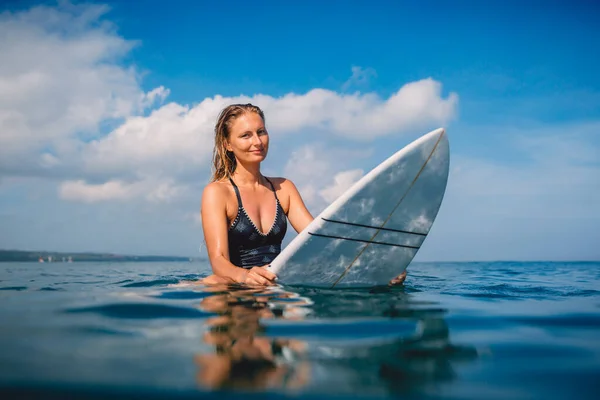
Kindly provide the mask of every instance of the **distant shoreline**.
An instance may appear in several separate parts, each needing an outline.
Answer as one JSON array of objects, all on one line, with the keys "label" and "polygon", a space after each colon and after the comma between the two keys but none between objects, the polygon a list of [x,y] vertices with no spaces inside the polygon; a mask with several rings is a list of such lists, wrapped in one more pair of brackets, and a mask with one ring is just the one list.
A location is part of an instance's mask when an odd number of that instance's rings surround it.
[{"label": "distant shoreline", "polygon": [[[0,250],[0,263],[5,262],[50,262],[54,263],[71,262],[194,262],[203,261],[208,262],[207,257],[160,256],[156,255],[131,255],[108,253],[80,252],[36,251],[24,250]],[[466,261],[444,260],[415,260],[410,264],[447,263],[466,263],[481,264],[508,263],[512,262],[527,263],[600,263],[600,260],[474,260]]]},{"label": "distant shoreline", "polygon": [[105,262],[109,261],[128,262],[189,262],[202,260],[199,258],[172,256],[136,255],[130,255],[107,253],[79,252],[32,251],[16,250],[0,250],[0,262],[36,262],[43,263],[82,262]]}]

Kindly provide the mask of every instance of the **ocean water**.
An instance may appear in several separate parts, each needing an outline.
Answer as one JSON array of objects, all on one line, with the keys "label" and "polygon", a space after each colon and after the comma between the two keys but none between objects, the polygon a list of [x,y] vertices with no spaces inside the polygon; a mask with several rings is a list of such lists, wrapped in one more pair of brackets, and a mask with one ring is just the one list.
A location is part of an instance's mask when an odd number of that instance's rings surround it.
[{"label": "ocean water", "polygon": [[335,290],[280,286],[267,288],[176,286],[207,275],[209,267],[201,263],[4,263],[0,265],[0,398],[27,396],[38,398],[229,398],[319,398],[328,394],[338,398],[564,399],[600,399],[600,263],[497,262],[493,263],[413,263],[403,287]]}]

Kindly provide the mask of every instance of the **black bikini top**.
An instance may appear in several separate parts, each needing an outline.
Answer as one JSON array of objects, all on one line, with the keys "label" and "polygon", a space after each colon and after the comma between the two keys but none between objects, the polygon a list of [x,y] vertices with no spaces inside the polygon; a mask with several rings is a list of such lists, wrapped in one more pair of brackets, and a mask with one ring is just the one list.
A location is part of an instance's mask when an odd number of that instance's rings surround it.
[{"label": "black bikini top", "polygon": [[265,265],[271,263],[281,250],[281,244],[285,236],[287,229],[287,218],[277,196],[273,185],[269,179],[265,178],[269,183],[276,199],[276,212],[274,221],[269,231],[265,234],[260,231],[248,215],[243,206],[241,196],[238,188],[232,179],[230,178],[231,183],[235,191],[238,203],[238,212],[236,218],[229,227],[228,238],[230,262],[239,267],[248,268]]}]

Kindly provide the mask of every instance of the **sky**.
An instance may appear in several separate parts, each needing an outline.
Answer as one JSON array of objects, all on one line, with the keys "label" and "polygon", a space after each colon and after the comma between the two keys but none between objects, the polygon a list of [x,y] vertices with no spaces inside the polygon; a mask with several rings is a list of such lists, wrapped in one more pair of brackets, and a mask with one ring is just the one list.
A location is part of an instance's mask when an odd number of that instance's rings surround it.
[{"label": "sky", "polygon": [[[450,175],[444,201],[430,233],[415,261],[600,260],[600,45],[600,6],[593,1],[385,1],[221,2],[172,0],[71,2],[3,0],[0,8],[0,249],[110,252],[114,253],[201,256],[203,237],[199,213],[202,190],[210,177],[214,122],[220,109],[233,102],[251,102],[263,108],[272,144],[262,170],[266,176],[284,176],[294,182],[314,216],[369,170],[412,141],[439,126],[447,130],[451,151]],[[289,229],[286,243],[296,235]]]}]

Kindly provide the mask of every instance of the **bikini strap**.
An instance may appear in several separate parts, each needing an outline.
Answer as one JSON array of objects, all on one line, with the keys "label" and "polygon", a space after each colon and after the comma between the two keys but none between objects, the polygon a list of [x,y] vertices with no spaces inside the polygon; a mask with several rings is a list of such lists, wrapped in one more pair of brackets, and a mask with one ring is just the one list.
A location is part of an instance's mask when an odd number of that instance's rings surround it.
[{"label": "bikini strap", "polygon": [[268,178],[264,177],[269,183],[271,187],[277,201],[279,201],[278,197],[277,196],[276,191],[273,184],[272,183]]},{"label": "bikini strap", "polygon": [[240,209],[243,207],[241,197],[239,190],[237,186],[234,182],[232,178],[230,177],[229,179],[234,189],[238,202],[238,208]]}]

